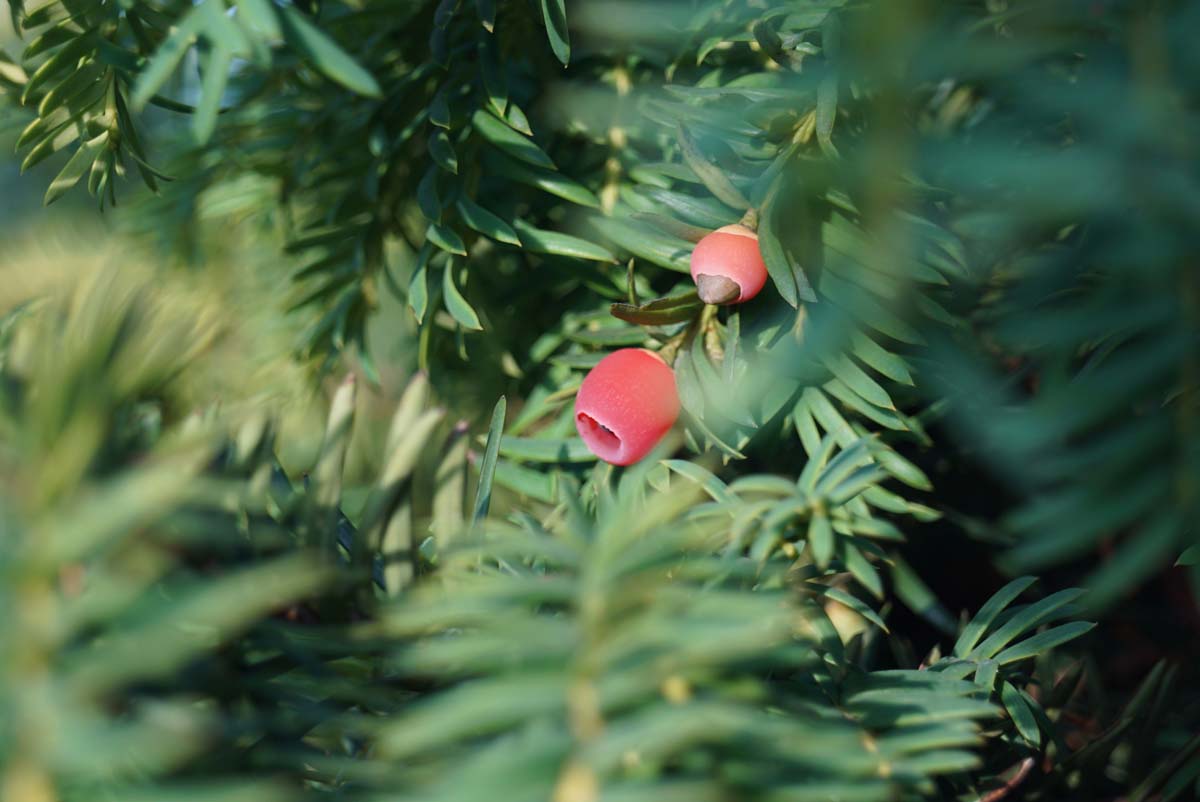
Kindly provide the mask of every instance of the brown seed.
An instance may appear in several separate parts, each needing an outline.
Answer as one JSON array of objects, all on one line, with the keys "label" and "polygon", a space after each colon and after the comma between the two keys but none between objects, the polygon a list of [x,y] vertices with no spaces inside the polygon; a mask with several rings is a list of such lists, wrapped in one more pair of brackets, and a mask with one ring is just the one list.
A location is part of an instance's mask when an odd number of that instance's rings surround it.
[{"label": "brown seed", "polygon": [[733,302],[740,296],[741,290],[738,284],[726,277],[704,274],[699,274],[696,278],[696,285],[699,298],[707,304],[719,305]]}]

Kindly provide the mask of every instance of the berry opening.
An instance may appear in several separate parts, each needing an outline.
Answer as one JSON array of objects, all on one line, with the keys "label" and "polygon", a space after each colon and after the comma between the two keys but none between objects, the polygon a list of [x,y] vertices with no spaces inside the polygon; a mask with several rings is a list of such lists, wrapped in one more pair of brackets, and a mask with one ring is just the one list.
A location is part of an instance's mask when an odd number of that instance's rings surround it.
[{"label": "berry opening", "polygon": [[621,440],[614,432],[585,413],[579,412],[576,417],[580,435],[595,453],[605,459],[615,458],[621,450]]}]

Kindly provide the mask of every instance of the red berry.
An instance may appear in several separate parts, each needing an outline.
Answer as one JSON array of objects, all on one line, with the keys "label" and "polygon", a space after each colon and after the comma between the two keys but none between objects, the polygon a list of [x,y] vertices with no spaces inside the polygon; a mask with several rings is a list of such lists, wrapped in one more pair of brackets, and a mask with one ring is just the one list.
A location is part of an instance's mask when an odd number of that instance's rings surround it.
[{"label": "red berry", "polygon": [[672,427],[679,413],[680,403],[672,369],[656,354],[645,349],[625,348],[616,351],[603,358],[585,377],[576,397],[575,415],[578,432],[590,450],[601,459],[615,465],[629,465],[643,458]]},{"label": "red berry", "polygon": [[722,227],[704,237],[696,245],[690,259],[691,274],[696,283],[700,299],[709,304],[727,304],[744,302],[756,296],[766,283],[768,273],[759,249],[757,233],[742,225],[736,224]]}]

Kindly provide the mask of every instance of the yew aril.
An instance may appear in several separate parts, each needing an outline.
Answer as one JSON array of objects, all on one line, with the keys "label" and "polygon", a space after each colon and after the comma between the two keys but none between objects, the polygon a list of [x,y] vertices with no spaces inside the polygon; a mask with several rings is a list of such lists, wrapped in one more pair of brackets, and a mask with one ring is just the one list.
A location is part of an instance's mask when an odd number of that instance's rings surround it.
[{"label": "yew aril", "polygon": [[586,446],[599,458],[614,465],[629,465],[643,458],[669,431],[678,417],[680,404],[673,371],[658,354],[644,349],[626,348],[614,352],[603,359],[587,374],[576,396],[575,415],[577,429]]},{"label": "yew aril", "polygon": [[758,236],[752,229],[740,224],[734,224],[717,229],[700,240],[694,248],[690,261],[690,272],[696,284],[699,297],[707,304],[725,304],[742,303],[756,296],[767,282],[768,272],[759,248]]}]

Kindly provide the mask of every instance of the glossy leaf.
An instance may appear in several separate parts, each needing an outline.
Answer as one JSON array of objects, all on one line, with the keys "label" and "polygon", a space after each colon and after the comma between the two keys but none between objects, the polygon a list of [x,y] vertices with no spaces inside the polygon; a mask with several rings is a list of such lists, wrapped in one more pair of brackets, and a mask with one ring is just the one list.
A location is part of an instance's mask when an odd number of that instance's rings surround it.
[{"label": "glossy leaf", "polygon": [[1040,746],[1041,738],[1040,729],[1029,704],[1020,691],[1008,682],[1004,682],[1001,687],[1001,700],[1009,716],[1021,737],[1028,743],[1035,747]]},{"label": "glossy leaf", "polygon": [[500,242],[520,247],[522,243],[511,226],[502,219],[465,196],[461,196],[457,202],[457,207],[464,222],[474,230]]},{"label": "glossy leaf", "polygon": [[477,523],[486,517],[490,505],[492,484],[494,479],[507,406],[505,397],[501,396],[494,407],[484,452],[480,465],[480,471],[473,510],[472,520]]},{"label": "glossy leaf", "polygon": [[432,223],[440,223],[442,218],[442,202],[437,190],[438,172],[436,166],[431,166],[424,174],[417,187],[417,201],[423,215]]},{"label": "glossy leaf", "polygon": [[244,15],[251,27],[269,39],[279,39],[282,35],[275,6],[268,0],[236,0],[236,4],[239,14]]},{"label": "glossy leaf", "polygon": [[611,305],[611,314],[623,320],[640,325],[663,325],[692,319],[704,306],[694,291],[676,296],[658,299],[639,305],[623,303],[615,303]]},{"label": "glossy leaf", "polygon": [[82,177],[92,168],[93,163],[107,145],[109,140],[107,132],[81,144],[63,168],[52,181],[44,197],[44,204],[49,205],[59,198],[79,182]]},{"label": "glossy leaf", "polygon": [[428,303],[428,284],[427,273],[430,250],[429,244],[423,247],[418,255],[415,267],[409,282],[407,294],[408,303],[414,314],[418,323],[423,323]]},{"label": "glossy leaf", "polygon": [[194,42],[203,25],[204,13],[198,5],[184,17],[158,48],[144,69],[140,72],[134,85],[131,97],[132,104],[135,109],[141,109],[159,89],[163,86]]},{"label": "glossy leaf", "polygon": [[615,257],[610,251],[587,240],[571,235],[536,228],[522,220],[514,220],[513,226],[524,248],[529,251],[581,259],[605,262],[616,262]]},{"label": "glossy leaf", "polygon": [[459,234],[447,226],[435,222],[430,224],[426,232],[427,239],[442,250],[455,255],[466,256],[467,252],[464,244]]},{"label": "glossy leaf", "polygon": [[280,21],[284,37],[292,47],[309,59],[315,67],[332,80],[359,94],[371,97],[380,97],[381,91],[376,79],[325,33],[315,25],[295,6],[288,5],[280,7]]},{"label": "glossy leaf", "polygon": [[437,165],[447,172],[454,174],[458,174],[458,158],[448,137],[445,132],[439,130],[430,137],[428,144],[430,154]]},{"label": "glossy leaf", "polygon": [[761,254],[773,283],[782,298],[794,308],[798,308],[800,299],[796,277],[791,260],[786,253],[774,220],[774,204],[765,209],[760,219],[758,234]]},{"label": "glossy leaf", "polygon": [[472,117],[472,124],[481,136],[496,147],[515,158],[539,168],[555,169],[554,163],[537,144],[488,111],[478,109]]},{"label": "glossy leaf", "polygon": [[537,170],[509,160],[498,160],[494,165],[497,174],[537,188],[581,206],[600,209],[600,201],[594,193],[579,183],[556,172]]},{"label": "glossy leaf", "polygon": [[960,657],[965,657],[970,654],[976,645],[1002,612],[1037,580],[1033,577],[1020,577],[1008,583],[991,597],[963,629],[953,648],[953,654]]},{"label": "glossy leaf", "polygon": [[1095,627],[1093,622],[1070,622],[1040,633],[1002,651],[995,656],[995,660],[1002,666],[1014,662],[1036,656],[1081,636]]},{"label": "glossy leaf", "polygon": [[500,455],[512,459],[540,463],[567,463],[594,462],[597,458],[587,448],[583,441],[577,437],[568,439],[549,439],[518,437],[504,435],[500,442]]},{"label": "glossy leaf", "polygon": [[823,569],[827,567],[833,556],[834,550],[834,535],[828,518],[824,515],[814,514],[809,523],[807,536],[809,545],[812,550],[813,558],[817,566]]},{"label": "glossy leaf", "polygon": [[455,262],[452,260],[443,271],[443,297],[447,310],[456,321],[467,330],[479,331],[483,328],[475,311],[463,296],[456,283],[454,277]]},{"label": "glossy leaf", "polygon": [[677,139],[683,156],[688,165],[698,176],[714,197],[736,210],[747,210],[751,204],[720,168],[705,157],[692,137],[683,126],[678,126],[676,133]]},{"label": "glossy leaf", "polygon": [[565,67],[568,63],[570,58],[570,48],[565,6],[565,0],[541,0],[542,15],[551,47],[556,57]]},{"label": "glossy leaf", "polygon": [[691,250],[690,243],[672,236],[658,233],[619,218],[597,218],[592,221],[592,226],[621,248],[639,258],[664,268],[682,273],[688,273]]},{"label": "glossy leaf", "polygon": [[711,230],[681,222],[664,215],[643,212],[633,214],[632,218],[649,224],[670,235],[692,242],[698,242],[709,234]]}]

